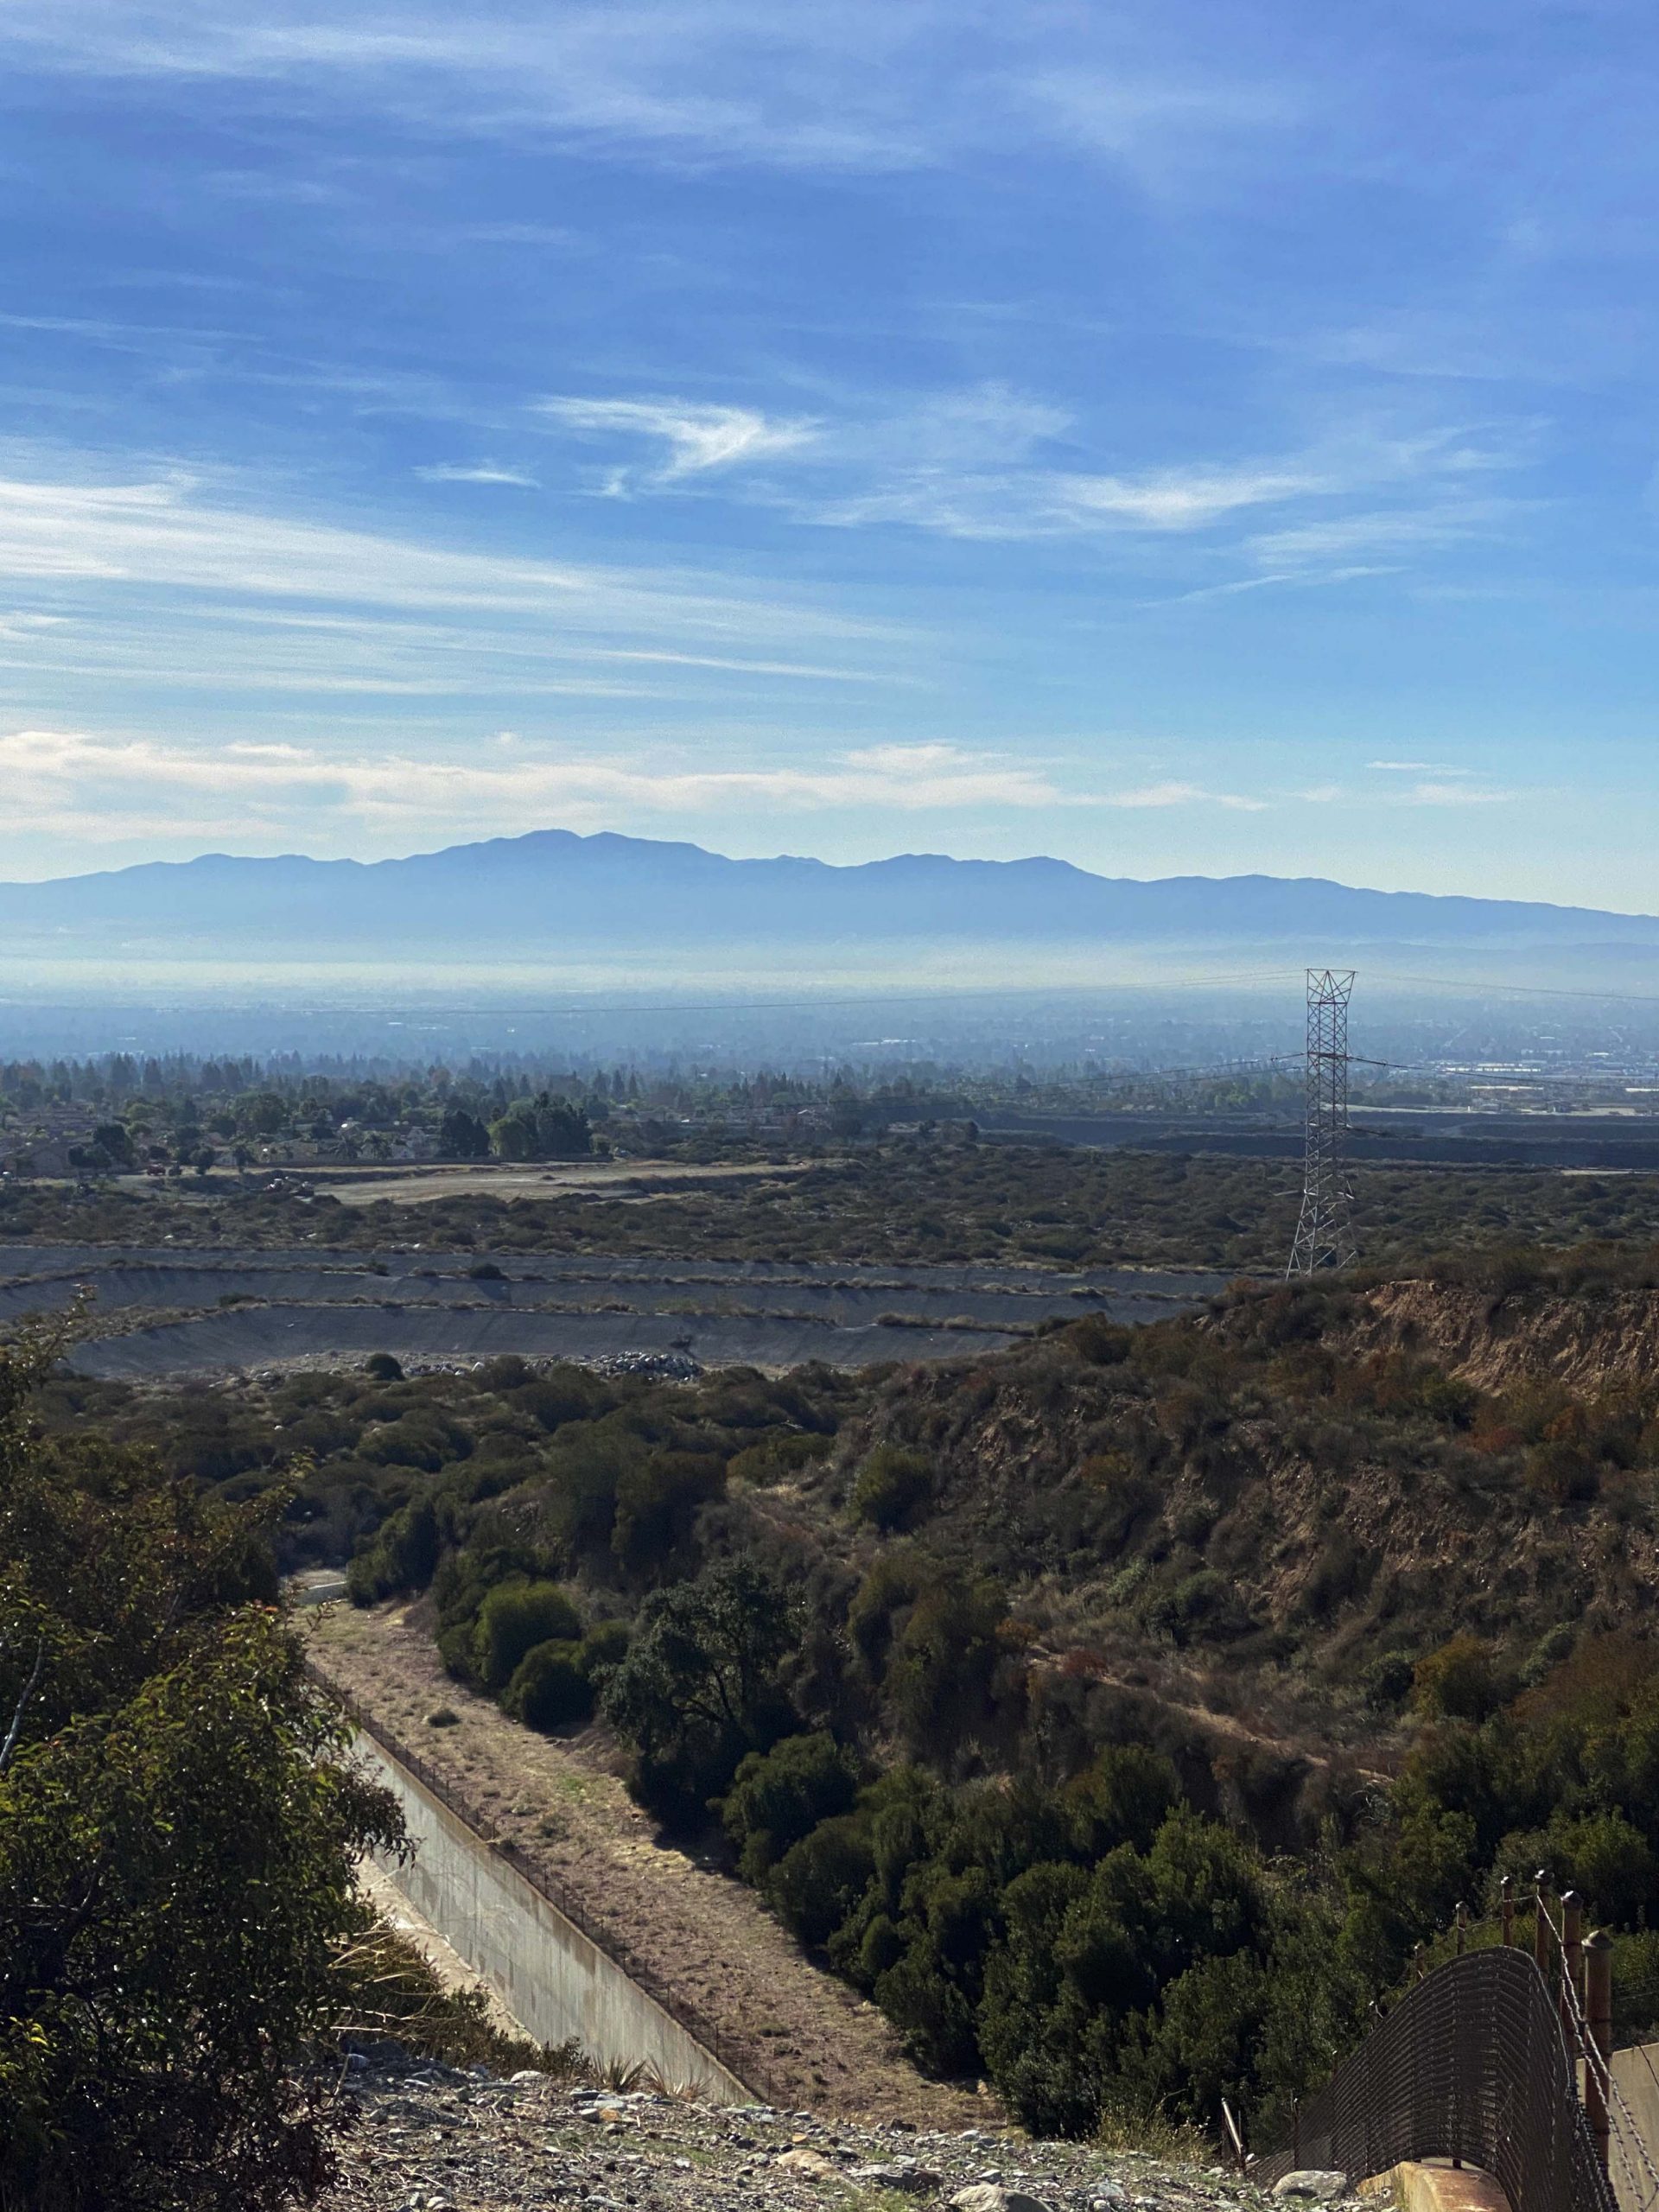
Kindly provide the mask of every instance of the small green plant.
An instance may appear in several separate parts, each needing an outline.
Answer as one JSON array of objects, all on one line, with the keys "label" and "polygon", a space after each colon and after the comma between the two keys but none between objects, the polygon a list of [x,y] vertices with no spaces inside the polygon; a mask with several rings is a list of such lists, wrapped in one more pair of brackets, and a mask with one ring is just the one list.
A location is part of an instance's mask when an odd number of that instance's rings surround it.
[{"label": "small green plant", "polygon": [[932,1466],[923,1453],[884,1443],[869,1453],[860,1466],[850,1492],[849,1505],[853,1516],[887,1534],[912,1529],[933,1498],[934,1478]]}]

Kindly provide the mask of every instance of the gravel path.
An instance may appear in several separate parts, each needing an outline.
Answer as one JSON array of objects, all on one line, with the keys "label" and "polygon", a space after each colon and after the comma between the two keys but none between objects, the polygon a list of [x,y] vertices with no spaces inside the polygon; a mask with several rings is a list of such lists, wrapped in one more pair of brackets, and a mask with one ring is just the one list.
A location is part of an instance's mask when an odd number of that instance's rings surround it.
[{"label": "gravel path", "polygon": [[944,2133],[875,2128],[759,2106],[723,2111],[653,2094],[563,2088],[536,2075],[502,2079],[387,2056],[359,2064],[340,2105],[337,2137],[344,2177],[321,2200],[322,2212],[537,2212],[554,2206],[580,2212],[867,2212],[949,2207],[961,2191],[973,2191],[958,2212],[1262,2212],[1270,2202],[1251,2185],[1216,2168],[1171,2166],[1150,2158],[1072,2144],[1033,2143],[982,2125]]},{"label": "gravel path", "polygon": [[[825,2113],[958,2127],[986,2113],[986,2101],[926,2079],[906,2059],[894,2032],[877,2009],[810,1961],[747,1887],[656,1841],[653,1827],[589,1740],[545,1738],[511,1722],[493,1702],[467,1694],[443,1673],[429,1635],[397,1607],[363,1611],[335,1605],[308,1618],[314,1663],[385,1728],[417,1751],[461,1797],[572,1894],[589,1923],[614,1929],[733,2042],[738,2072],[773,2085],[772,2094]],[[424,1715],[443,1705],[460,1716],[459,1726],[433,1729]]]}]

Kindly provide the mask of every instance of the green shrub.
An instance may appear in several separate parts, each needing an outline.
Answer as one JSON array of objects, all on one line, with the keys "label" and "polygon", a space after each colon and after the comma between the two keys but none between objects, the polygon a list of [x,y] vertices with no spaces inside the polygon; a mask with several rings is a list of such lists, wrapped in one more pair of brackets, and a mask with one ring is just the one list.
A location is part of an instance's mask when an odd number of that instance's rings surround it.
[{"label": "green shrub", "polygon": [[620,1663],[628,1650],[631,1637],[630,1627],[621,1620],[614,1619],[594,1624],[582,1641],[581,1648],[581,1665],[588,1680],[598,1687],[607,1671]]},{"label": "green shrub", "polygon": [[636,1789],[659,1815],[683,1821],[701,1816],[711,1798],[724,1794],[747,1753],[766,1748],[788,1731],[790,1710],[779,1678],[782,1662],[798,1636],[798,1605],[779,1584],[753,1562],[738,1558],[706,1570],[694,1580],[652,1595],[641,1609],[626,1657],[608,1672],[602,1697],[606,1715],[636,1755]]},{"label": "green shrub", "polygon": [[652,1579],[677,1558],[688,1562],[695,1518],[702,1505],[721,1493],[725,1482],[725,1463],[720,1454],[661,1450],[623,1466],[617,1478],[611,1548],[618,1566],[632,1579]]},{"label": "green shrub", "polygon": [[424,1495],[410,1502],[387,1519],[372,1543],[352,1560],[347,1573],[347,1592],[353,1605],[365,1605],[392,1594],[426,1588],[435,1571],[441,1550],[436,1514],[430,1497]]},{"label": "green shrub", "polygon": [[780,1481],[823,1459],[832,1448],[834,1439],[830,1434],[777,1429],[756,1443],[745,1447],[729,1460],[727,1470],[728,1481],[764,1487]]},{"label": "green shrub", "polygon": [[277,1606],[267,1534],[280,1491],[254,1508],[229,1506],[90,1431],[44,1444],[29,1413],[28,1395],[56,1362],[61,1342],[27,1338],[0,1349],[0,1706],[8,1719],[0,1832],[0,2202],[19,2212],[276,2211],[329,2179],[332,2160],[319,2102],[307,2080],[338,2018],[340,1957],[367,1919],[353,1871],[365,1852],[397,1850],[402,1833],[394,1802],[352,1767],[347,1724],[308,1679],[300,1641]]},{"label": "green shrub", "polygon": [[896,1637],[883,1688],[899,1729],[912,1746],[935,1758],[948,1757],[962,1738],[989,1719],[999,1630],[1007,1614],[1001,1591],[987,1579],[967,1583],[941,1581],[921,1592]]},{"label": "green shrub", "polygon": [[533,1646],[518,1664],[500,1700],[504,1709],[515,1719],[544,1732],[590,1718],[594,1706],[594,1688],[582,1663],[582,1646],[573,1641],[556,1638]]},{"label": "green shrub", "polygon": [[581,1622],[575,1609],[562,1587],[550,1581],[506,1584],[491,1590],[480,1608],[472,1638],[473,1665],[479,1679],[493,1693],[504,1689],[527,1654],[537,1645],[551,1641],[575,1643],[581,1636]]},{"label": "green shrub", "polygon": [[372,1380],[385,1382],[403,1381],[404,1372],[400,1363],[394,1356],[385,1352],[378,1352],[370,1356],[364,1363],[363,1372]]},{"label": "green shrub", "polygon": [[870,1452],[860,1466],[850,1492],[849,1505],[854,1516],[887,1533],[909,1529],[918,1520],[933,1497],[934,1482],[933,1470],[924,1454],[885,1443]]},{"label": "green shrub", "polygon": [[827,1732],[785,1738],[766,1753],[751,1753],[743,1760],[720,1809],[726,1834],[739,1853],[739,1871],[744,1878],[757,1885],[783,1855],[824,1821],[850,1810],[857,1785],[854,1762]]},{"label": "green shrub", "polygon": [[766,1892],[769,1903],[802,1942],[811,1946],[822,1946],[849,1916],[863,1893],[875,1868],[866,1826],[856,1815],[845,1815],[823,1821],[785,1853],[766,1878]]},{"label": "green shrub", "polygon": [[1414,1671],[1412,1698],[1413,1708],[1426,1718],[1479,1721],[1487,1718],[1503,1700],[1505,1690],[1497,1675],[1491,1646],[1473,1635],[1460,1632],[1417,1664]]}]

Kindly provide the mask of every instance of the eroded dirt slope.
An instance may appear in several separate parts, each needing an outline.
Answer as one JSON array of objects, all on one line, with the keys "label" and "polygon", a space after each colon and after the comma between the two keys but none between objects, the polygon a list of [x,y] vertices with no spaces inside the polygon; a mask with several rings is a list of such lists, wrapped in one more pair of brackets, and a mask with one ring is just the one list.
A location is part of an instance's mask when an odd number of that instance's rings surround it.
[{"label": "eroded dirt slope", "polygon": [[1486,1290],[1419,1280],[1387,1283],[1367,1292],[1352,1336],[1357,1351],[1401,1350],[1432,1359],[1484,1390],[1497,1391],[1548,1375],[1576,1392],[1592,1394],[1618,1384],[1645,1383],[1659,1374],[1659,1291],[1609,1290],[1592,1296],[1571,1296],[1545,1289],[1516,1292],[1501,1298]]}]

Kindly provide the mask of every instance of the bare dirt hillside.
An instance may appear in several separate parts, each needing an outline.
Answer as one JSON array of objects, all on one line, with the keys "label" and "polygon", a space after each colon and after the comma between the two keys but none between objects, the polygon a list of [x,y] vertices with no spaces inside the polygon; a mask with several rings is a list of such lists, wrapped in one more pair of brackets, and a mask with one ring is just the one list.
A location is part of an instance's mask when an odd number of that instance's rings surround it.
[{"label": "bare dirt hillside", "polygon": [[1659,1291],[1607,1290],[1593,1297],[1566,1295],[1545,1287],[1498,1295],[1486,1290],[1427,1281],[1400,1281],[1366,1292],[1353,1331],[1353,1345],[1361,1352],[1396,1350],[1431,1359],[1484,1390],[1501,1391],[1547,1375],[1575,1392],[1592,1394],[1621,1385],[1644,1384],[1659,1376]]},{"label": "bare dirt hillside", "polygon": [[[594,1747],[540,1736],[512,1722],[492,1703],[470,1694],[443,1674],[427,1628],[410,1619],[410,1609],[327,1607],[315,1618],[311,1653],[319,1673],[349,1693],[378,1724],[417,1749],[461,1798],[572,1894],[592,1924],[613,1926],[702,2012],[711,2012],[754,2069],[773,2085],[774,2100],[836,2116],[940,2129],[984,2123],[988,2101],[925,2079],[905,2057],[894,2033],[875,2008],[814,1966],[747,1889],[655,1840],[652,1826]],[[426,1714],[445,1706],[460,1717],[455,1726],[430,1727]]]}]

